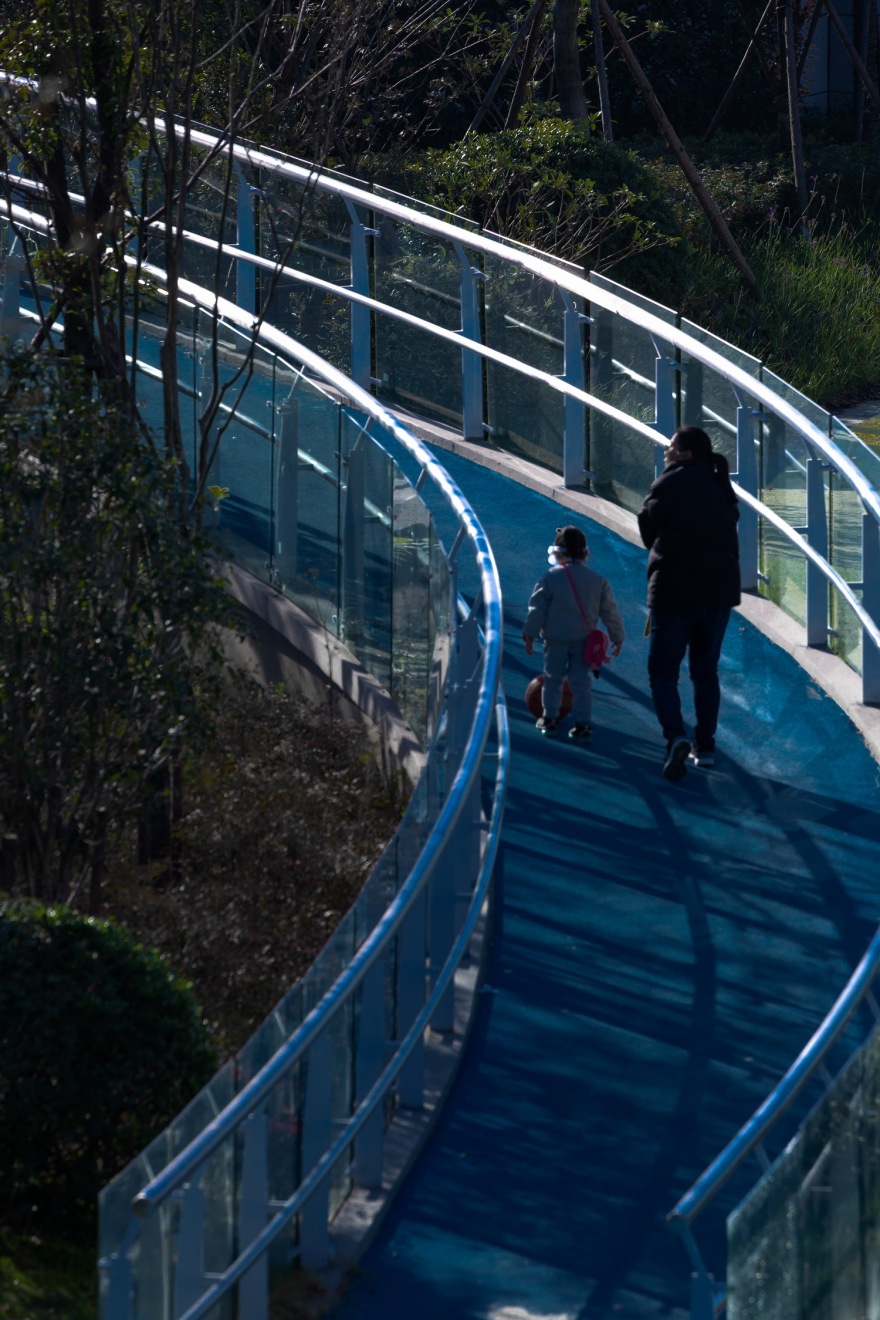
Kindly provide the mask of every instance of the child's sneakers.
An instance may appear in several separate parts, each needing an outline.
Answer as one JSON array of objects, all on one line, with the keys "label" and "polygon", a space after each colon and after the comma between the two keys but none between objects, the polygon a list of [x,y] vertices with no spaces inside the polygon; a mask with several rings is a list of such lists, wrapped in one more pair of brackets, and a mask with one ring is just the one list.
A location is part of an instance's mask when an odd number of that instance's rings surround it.
[{"label": "child's sneakers", "polygon": [[536,728],[544,735],[550,737],[555,737],[558,731],[558,719],[552,718],[545,716],[541,716],[536,722]]},{"label": "child's sneakers", "polygon": [[586,743],[590,742],[592,737],[592,730],[589,724],[576,723],[569,731],[568,738],[577,742]]}]

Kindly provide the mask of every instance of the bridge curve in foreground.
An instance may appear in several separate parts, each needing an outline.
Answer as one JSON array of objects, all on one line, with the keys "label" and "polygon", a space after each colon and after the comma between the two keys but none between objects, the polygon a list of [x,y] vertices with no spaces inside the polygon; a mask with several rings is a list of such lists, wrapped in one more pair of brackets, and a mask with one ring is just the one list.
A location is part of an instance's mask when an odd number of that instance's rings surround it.
[{"label": "bridge curve in foreground", "polygon": [[[496,896],[493,956],[474,1039],[437,1131],[335,1315],[341,1320],[419,1315],[420,1320],[562,1320],[680,1314],[691,1308],[690,1263],[664,1220],[677,1199],[766,1097],[822,1020],[869,943],[880,918],[880,798],[877,763],[850,719],[797,662],[739,611],[730,626],[722,663],[723,697],[717,766],[670,785],[661,775],[662,745],[645,683],[645,554],[617,512],[557,490],[534,473],[536,489],[448,452],[442,459],[477,508],[497,555],[506,607],[504,682],[510,709],[512,760]],[[524,656],[520,633],[529,591],[543,564],[542,548],[559,522],[570,518],[587,532],[594,563],[615,585],[629,632],[623,652],[595,685],[594,742],[586,749],[540,739],[520,697],[536,665]],[[739,1169],[699,1222],[699,1239],[706,1267],[722,1282],[725,1271],[724,1219],[761,1173],[755,1162]],[[800,1099],[778,1148],[820,1093],[814,1088]],[[838,1063],[865,1031],[861,1018],[833,1058]]]}]

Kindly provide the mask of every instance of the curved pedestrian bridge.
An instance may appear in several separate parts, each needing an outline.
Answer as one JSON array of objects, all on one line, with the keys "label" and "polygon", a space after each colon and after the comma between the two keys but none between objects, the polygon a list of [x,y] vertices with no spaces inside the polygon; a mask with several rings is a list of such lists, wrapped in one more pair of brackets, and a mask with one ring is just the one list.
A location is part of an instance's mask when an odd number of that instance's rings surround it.
[{"label": "curved pedestrian bridge", "polygon": [[[397,839],[307,986],[295,989],[189,1110],[103,1193],[101,1311],[106,1320],[188,1320],[231,1313],[267,1320],[297,1265],[325,1266],[353,1190],[363,1210],[388,1196],[388,1134],[425,1106],[424,1054],[457,1036],[452,989],[495,862],[487,960],[468,1048],[438,1124],[336,1309],[340,1318],[562,1320],[685,1312],[808,1315],[816,1297],[841,1297],[841,1317],[875,1310],[871,1255],[876,1237],[873,1046],[811,1111],[870,1029],[880,903],[880,797],[875,753],[880,746],[880,462],[847,429],[734,348],[610,282],[467,229],[405,200],[243,145],[232,152],[238,186],[234,232],[208,236],[212,188],[194,199],[184,245],[178,372],[196,447],[220,421],[213,472],[226,551],[277,602],[309,604],[402,706],[427,747],[427,766]],[[634,514],[679,420],[704,424],[729,457],[740,500],[744,600],[724,643],[718,764],[672,785],[661,776],[662,744],[647,690],[643,550],[634,537]],[[556,526],[573,520],[586,530],[594,563],[612,582],[628,628],[627,645],[597,683],[591,745],[541,739],[521,697],[539,662],[526,660],[520,636],[526,603]],[[2,327],[37,316],[20,251],[51,232],[37,187],[11,173],[0,222],[5,249]],[[159,378],[155,340],[146,329],[131,351],[147,393]],[[502,634],[507,716],[496,692]],[[164,271],[142,263],[141,272],[162,289]],[[213,152],[212,135],[198,131],[193,149]],[[820,1029],[790,1081],[779,1080]],[[847,1000],[833,1006],[869,949]],[[199,410],[221,397],[213,424]]]}]

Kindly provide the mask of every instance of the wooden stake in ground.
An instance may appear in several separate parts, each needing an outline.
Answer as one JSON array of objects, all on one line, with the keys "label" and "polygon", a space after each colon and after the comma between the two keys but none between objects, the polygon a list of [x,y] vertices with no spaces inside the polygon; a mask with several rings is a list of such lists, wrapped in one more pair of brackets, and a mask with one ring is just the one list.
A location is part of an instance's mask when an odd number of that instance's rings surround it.
[{"label": "wooden stake in ground", "polygon": [[719,240],[741,274],[747,287],[757,300],[761,296],[758,284],[716,204],[706,189],[698,172],[674,130],[606,0],[598,0],[602,18],[645,102],[652,114]]},{"label": "wooden stake in ground", "polygon": [[613,142],[613,131],[606,73],[604,49],[600,16],[597,12],[593,12],[592,19],[594,42],[594,53],[596,61],[598,91],[604,139],[608,142]]},{"label": "wooden stake in ground", "polygon": [[799,88],[794,30],[794,18],[792,0],[779,0],[778,6],[781,16],[784,39],[784,66],[786,81],[790,142],[794,177],[801,223],[805,220],[807,207],[806,177],[801,133]]},{"label": "wooden stake in ground", "polygon": [[464,137],[477,130],[485,117],[503,80],[513,61],[519,47],[530,28],[533,18],[544,9],[547,0],[535,0],[529,13],[520,25],[507,52]]},{"label": "wooden stake in ground", "polygon": [[773,11],[776,0],[769,0],[756,27],[740,64],[719,106],[702,139],[703,144],[708,143],[725,117],[742,79],[750,66],[753,56],[759,51],[758,38]]},{"label": "wooden stake in ground", "polygon": [[517,127],[520,113],[525,100],[526,91],[532,73],[542,20],[546,6],[546,0],[534,4],[530,12],[531,24],[515,90],[504,125],[505,129],[513,129]]}]

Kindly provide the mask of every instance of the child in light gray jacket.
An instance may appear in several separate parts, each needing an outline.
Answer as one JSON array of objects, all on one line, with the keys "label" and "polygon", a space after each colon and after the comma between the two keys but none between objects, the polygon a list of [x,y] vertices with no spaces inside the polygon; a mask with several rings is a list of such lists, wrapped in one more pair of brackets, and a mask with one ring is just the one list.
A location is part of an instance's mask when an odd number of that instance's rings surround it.
[{"label": "child in light gray jacket", "polygon": [[611,655],[619,655],[626,634],[610,583],[586,565],[588,550],[585,534],[574,525],[558,529],[553,545],[547,549],[552,567],[536,584],[531,595],[523,635],[527,655],[532,655],[535,637],[542,637],[544,662],[543,713],[535,726],[546,736],[557,734],[564,683],[568,678],[572,693],[572,714],[575,722],[568,737],[587,742],[591,738],[592,670],[584,656],[584,643],[601,619],[608,631]]}]

